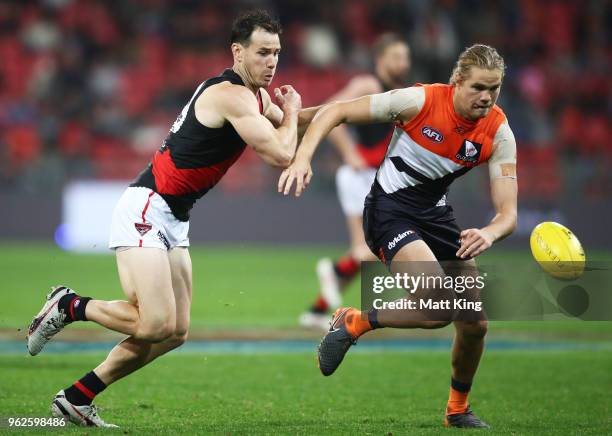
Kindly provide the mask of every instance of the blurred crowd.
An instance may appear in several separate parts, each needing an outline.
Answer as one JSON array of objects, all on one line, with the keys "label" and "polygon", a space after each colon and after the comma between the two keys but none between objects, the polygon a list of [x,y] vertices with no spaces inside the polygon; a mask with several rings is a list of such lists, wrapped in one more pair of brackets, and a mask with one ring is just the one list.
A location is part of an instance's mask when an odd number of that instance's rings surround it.
[{"label": "blurred crowd", "polygon": [[[321,103],[356,74],[371,70],[371,44],[381,32],[393,31],[406,38],[412,49],[412,68],[408,82],[446,82],[460,50],[478,41],[495,46],[505,59],[508,67],[500,101],[519,143],[520,184],[523,195],[552,200],[567,192],[600,200],[612,192],[611,94],[610,41],[612,10],[608,1],[527,0],[494,2],[483,0],[323,0],[246,1],[154,0],[2,0],[0,8],[0,189],[54,189],[73,178],[131,179],[141,170],[162,142],[172,122],[200,82],[232,64],[229,42],[231,21],[240,10],[262,7],[279,17],[284,29],[281,39],[283,49],[274,86],[291,82],[302,95],[305,106]],[[273,174],[248,152],[240,163],[240,171],[230,171],[223,190],[269,190]],[[328,150],[318,162],[322,172],[331,172],[337,160]]]}]

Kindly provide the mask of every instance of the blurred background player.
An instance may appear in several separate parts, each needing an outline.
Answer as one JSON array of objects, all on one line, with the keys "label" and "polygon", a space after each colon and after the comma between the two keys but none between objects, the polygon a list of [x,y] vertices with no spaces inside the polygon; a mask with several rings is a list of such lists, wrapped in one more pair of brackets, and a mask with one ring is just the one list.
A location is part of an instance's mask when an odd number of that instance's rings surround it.
[{"label": "blurred background player", "polygon": [[[341,303],[341,294],[359,272],[361,262],[376,260],[367,245],[364,237],[362,217],[365,198],[370,190],[378,168],[384,158],[393,130],[392,123],[360,124],[354,126],[355,138],[345,125],[340,125],[330,132],[328,137],[340,153],[343,163],[336,172],[336,184],[338,197],[345,216],[350,239],[350,249],[345,255],[333,261],[328,258],[323,258],[317,263],[316,270],[320,286],[319,295],[309,310],[301,315],[299,321],[302,326],[329,328],[329,311],[338,308]],[[373,47],[375,69],[374,74],[359,75],[350,80],[346,86],[327,101],[348,100],[405,87],[410,67],[410,48],[403,38],[393,33],[387,33],[379,37]]]},{"label": "blurred background player", "polygon": [[192,271],[188,237],[190,212],[195,202],[209,191],[242,154],[248,143],[266,163],[284,168],[292,161],[297,143],[298,112],[301,108],[301,97],[290,85],[274,89],[280,107],[274,105],[265,89],[274,77],[280,50],[280,24],[262,10],[242,14],[232,25],[231,48],[234,59],[234,66],[200,84],[173,124],[163,145],[155,154],[151,163],[124,192],[114,211],[109,246],[115,250],[121,284],[128,301],[105,301],[77,295],[72,289],[62,286],[53,289],[43,307],[30,325],[27,346],[31,355],[37,355],[49,340],[66,326],[77,321],[92,321],[128,337],[114,347],[103,362],[76,382],[57,393],[51,404],[52,414],[83,426],[116,427],[103,421],[91,401],[111,384],[146,365],[158,357],[182,345],[188,334],[192,293]]},{"label": "blurred background player", "polygon": [[[516,144],[504,112],[496,105],[506,68],[503,59],[491,46],[475,44],[460,54],[448,84],[419,85],[328,105],[315,116],[304,136],[292,165],[279,178],[279,190],[288,195],[295,180],[297,197],[308,184],[312,175],[310,161],[318,144],[332,128],[342,122],[357,123],[397,122],[387,154],[366,201],[364,213],[364,229],[368,246],[393,273],[466,276],[472,275],[476,268],[474,258],[514,231],[517,217]],[[333,374],[349,349],[362,334],[377,328],[440,328],[453,323],[456,330],[452,352],[452,371],[450,393],[445,416],[445,426],[483,428],[489,426],[472,413],[467,400],[483,351],[488,324],[481,311],[476,319],[457,319],[444,312],[433,318],[414,310],[372,309],[364,313],[354,308],[340,308],[335,313],[329,330],[319,345],[318,360],[320,371],[327,376]],[[461,230],[447,201],[448,188],[453,181],[475,167],[488,162],[491,197],[496,214],[485,227]],[[433,287],[432,291],[442,295],[444,290]]]}]

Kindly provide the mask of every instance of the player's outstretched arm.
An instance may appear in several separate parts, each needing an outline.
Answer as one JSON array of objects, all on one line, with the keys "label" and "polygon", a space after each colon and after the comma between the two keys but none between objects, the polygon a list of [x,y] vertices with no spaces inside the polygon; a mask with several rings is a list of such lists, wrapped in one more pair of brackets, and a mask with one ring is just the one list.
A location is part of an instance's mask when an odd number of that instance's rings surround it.
[{"label": "player's outstretched arm", "polygon": [[353,100],[335,102],[325,106],[318,111],[307,130],[296,154],[294,162],[280,176],[277,190],[288,196],[295,181],[296,184],[295,196],[300,196],[312,177],[310,162],[321,140],[335,127],[343,123],[379,123],[397,121],[408,122],[418,114],[423,105],[425,97],[423,89],[412,87],[403,89],[390,91],[382,94],[367,95]]},{"label": "player's outstretched arm", "polygon": [[298,143],[301,141],[308,127],[312,121],[316,114],[324,105],[315,106],[306,108],[304,108],[299,112],[298,117]]},{"label": "player's outstretched arm", "polygon": [[480,254],[491,246],[495,242],[504,238],[513,232],[517,224],[517,198],[516,157],[516,143],[511,130],[507,123],[502,123],[494,139],[493,152],[489,162],[491,197],[496,214],[489,224],[481,229],[466,229],[461,234],[461,246],[456,255],[463,258],[471,258]]},{"label": "player's outstretched arm", "polygon": [[223,97],[218,99],[219,105],[225,119],[230,122],[244,141],[252,147],[255,151],[265,162],[275,166],[286,168],[291,162],[294,157],[297,144],[297,125],[298,113],[301,108],[301,96],[289,85],[275,89],[275,95],[283,115],[279,125],[276,129],[271,121],[265,116],[259,113],[257,100],[249,90],[243,87],[230,85],[225,91]]},{"label": "player's outstretched arm", "polygon": [[295,180],[296,184],[295,196],[299,197],[304,189],[310,182],[312,175],[310,163],[316,149],[323,138],[335,127],[343,122],[370,122],[369,112],[370,102],[370,95],[346,102],[336,102],[323,107],[315,116],[307,129],[293,163],[280,175],[278,186],[278,191],[288,195]]}]

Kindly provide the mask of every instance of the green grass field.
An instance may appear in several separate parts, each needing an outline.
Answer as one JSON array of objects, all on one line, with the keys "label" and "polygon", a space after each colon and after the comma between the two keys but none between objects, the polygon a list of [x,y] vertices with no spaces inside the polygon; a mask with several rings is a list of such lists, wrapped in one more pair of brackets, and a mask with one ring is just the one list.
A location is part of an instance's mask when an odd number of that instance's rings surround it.
[{"label": "green grass field", "polygon": [[[195,247],[190,250],[193,264],[194,278],[192,317],[192,333],[214,329],[295,328],[298,315],[314,300],[318,287],[314,266],[319,257],[340,255],[343,251],[338,247],[326,247],[215,246],[211,247]],[[109,300],[123,298],[117,274],[114,255],[81,255],[66,253],[51,245],[6,244],[0,246],[0,265],[2,273],[2,294],[4,299],[0,314],[0,329],[15,331],[26,326],[39,308],[51,285],[66,284],[86,295]],[[501,331],[526,332],[531,336],[545,334],[577,336],[581,339],[603,338],[612,340],[612,323],[604,322],[495,322]],[[501,262],[530,254],[518,252],[492,251],[482,258],[486,262]],[[346,294],[345,303],[359,306],[359,285],[355,281]],[[80,324],[86,328],[99,328],[90,324]]]},{"label": "green grass field", "polygon": [[[337,374],[329,378],[322,377],[314,365],[313,355],[303,354],[237,355],[196,355],[174,354],[158,360],[142,371],[118,383],[100,396],[97,402],[103,409],[101,415],[108,421],[119,425],[130,434],[313,434],[435,434],[449,432],[441,427],[448,390],[448,354],[443,352],[415,352],[408,353],[360,354],[349,355]],[[519,352],[504,351],[486,353],[472,396],[472,407],[493,426],[494,434],[605,434],[610,432],[612,413],[610,401],[612,356],[609,352]],[[53,355],[30,358],[14,356],[0,358],[0,366],[3,376],[0,409],[5,416],[46,416],[52,394],[95,365],[103,355],[84,354],[63,356]],[[83,430],[73,428],[70,434],[82,434]]]},{"label": "green grass field", "polygon": [[[368,352],[355,348],[335,375],[325,379],[317,371],[314,352],[252,353],[174,352],[108,389],[97,401],[106,420],[120,425],[126,434],[436,434],[450,432],[441,427],[450,376],[450,351],[430,350]],[[493,434],[607,434],[612,426],[612,322],[557,321],[553,322],[493,322],[490,331],[490,340],[548,341],[586,346],[555,349],[493,350],[485,353],[470,401],[477,414],[494,426]],[[300,312],[312,301],[317,285],[313,270],[317,257],[341,254],[339,247],[198,247],[191,250],[194,268],[193,336],[207,338],[208,332],[262,332],[262,338],[274,332],[299,332],[295,323]],[[49,245],[15,245],[0,245],[3,303],[0,309],[0,340],[21,338],[32,315],[37,312],[50,284],[68,284],[84,294],[106,299],[122,298],[113,256],[67,254]],[[101,353],[43,354],[34,358],[21,353],[0,354],[0,417],[19,416],[46,417],[52,395],[91,369],[104,357]],[[433,332],[399,332],[420,337],[452,337],[451,328]],[[523,254],[519,253],[491,253],[487,261],[503,261]],[[346,298],[351,305],[360,302],[356,284]],[[84,434],[84,430],[72,428],[59,433]],[[0,432],[16,433],[0,427]]]}]

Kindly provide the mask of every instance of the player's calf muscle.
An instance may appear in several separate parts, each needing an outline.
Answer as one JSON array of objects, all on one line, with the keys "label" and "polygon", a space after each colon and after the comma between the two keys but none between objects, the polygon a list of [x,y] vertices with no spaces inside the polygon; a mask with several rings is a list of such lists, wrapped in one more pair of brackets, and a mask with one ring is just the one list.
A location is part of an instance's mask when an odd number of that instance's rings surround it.
[{"label": "player's calf muscle", "polygon": [[176,326],[176,318],[173,305],[169,304],[164,310],[156,310],[155,313],[148,313],[144,312],[142,307],[138,307],[126,301],[110,301],[92,300],[87,308],[87,315],[88,319],[112,330],[151,342],[160,342],[167,339],[175,334]]},{"label": "player's calf muscle", "polygon": [[119,300],[113,301],[91,300],[86,309],[86,315],[88,320],[93,321],[105,327],[115,331],[129,335],[133,335],[137,332],[140,317],[138,307],[133,304],[126,301]]}]

